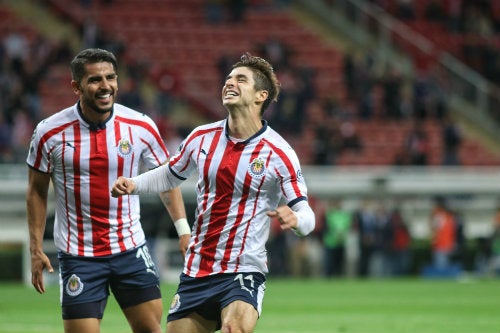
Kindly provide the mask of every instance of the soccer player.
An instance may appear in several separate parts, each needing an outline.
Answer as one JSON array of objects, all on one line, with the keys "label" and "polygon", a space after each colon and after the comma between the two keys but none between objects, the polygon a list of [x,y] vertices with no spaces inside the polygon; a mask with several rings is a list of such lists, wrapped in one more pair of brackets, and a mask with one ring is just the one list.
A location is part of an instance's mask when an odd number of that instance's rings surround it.
[{"label": "soccer player", "polygon": [[[49,117],[38,124],[34,132],[27,159],[29,170],[29,180],[27,192],[27,210],[30,240],[32,284],[39,293],[44,293],[43,269],[53,272],[51,264],[43,248],[43,240],[46,218],[49,185],[52,180],[55,196],[54,242],[58,250],[62,315],[65,332],[96,333],[100,331],[100,324],[109,294],[110,288],[134,332],[160,332],[163,309],[159,284],[158,272],[150,256],[141,224],[138,197],[112,198],[109,192],[110,185],[119,175],[136,176],[143,167],[152,169],[168,162],[169,154],[154,122],[147,116],[115,102],[118,90],[117,62],[113,53],[99,49],[87,49],[80,52],[71,62],[72,90],[79,99],[77,103]],[[187,225],[184,203],[179,188],[173,188],[159,195],[176,225]],[[189,230],[180,233],[179,247],[184,256],[189,242]]]},{"label": "soccer player", "polygon": [[227,119],[200,126],[192,131],[183,142],[169,164],[135,177],[119,177],[111,190],[113,196],[158,192],[177,186],[196,170],[198,174],[196,216],[180,282],[170,307],[167,323],[167,332],[188,332],[192,333],[213,332],[219,329],[223,332],[253,332],[260,314],[265,288],[265,275],[268,271],[265,244],[268,238],[271,218],[277,218],[283,229],[289,229],[300,235],[308,235],[315,227],[315,216],[307,200],[307,190],[297,155],[287,142],[262,119],[262,115],[272,101],[276,101],[279,93],[279,83],[271,65],[262,58],[245,54],[233,65],[222,89],[222,104],[228,112]]}]

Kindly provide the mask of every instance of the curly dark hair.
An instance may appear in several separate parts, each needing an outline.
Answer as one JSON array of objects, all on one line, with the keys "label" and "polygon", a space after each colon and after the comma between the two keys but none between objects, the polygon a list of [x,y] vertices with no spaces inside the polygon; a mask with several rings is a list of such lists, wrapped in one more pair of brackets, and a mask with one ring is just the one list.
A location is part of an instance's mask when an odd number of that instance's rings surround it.
[{"label": "curly dark hair", "polygon": [[247,52],[241,56],[240,60],[233,65],[232,68],[243,67],[247,67],[254,73],[255,89],[258,90],[264,90],[268,91],[269,95],[262,105],[261,114],[266,110],[272,101],[277,101],[280,90],[280,84],[270,63],[264,59],[256,56],[253,56]]},{"label": "curly dark hair", "polygon": [[108,62],[112,64],[116,73],[117,70],[117,61],[115,55],[111,52],[102,49],[96,48],[89,48],[91,49],[86,49],[77,54],[71,62],[70,66],[71,68],[72,79],[77,82],[80,83],[80,82],[86,74],[85,65],[90,64],[101,62]]}]

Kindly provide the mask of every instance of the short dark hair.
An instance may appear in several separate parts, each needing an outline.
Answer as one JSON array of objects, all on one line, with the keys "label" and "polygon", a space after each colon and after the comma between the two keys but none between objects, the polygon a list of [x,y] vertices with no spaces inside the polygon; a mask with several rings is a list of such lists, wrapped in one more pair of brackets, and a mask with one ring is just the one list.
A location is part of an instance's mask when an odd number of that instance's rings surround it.
[{"label": "short dark hair", "polygon": [[268,91],[269,95],[262,105],[261,114],[265,111],[272,101],[277,101],[280,90],[280,85],[272,66],[269,62],[262,58],[254,56],[247,52],[241,56],[240,60],[233,65],[232,68],[243,67],[247,67],[254,73],[255,89],[258,90],[264,90]]},{"label": "short dark hair", "polygon": [[87,64],[91,64],[101,62],[107,62],[112,64],[115,71],[117,71],[117,61],[115,56],[112,52],[105,50],[97,48],[90,48],[82,51],[75,56],[70,65],[71,69],[72,79],[78,83],[82,80],[86,73],[85,66]]}]

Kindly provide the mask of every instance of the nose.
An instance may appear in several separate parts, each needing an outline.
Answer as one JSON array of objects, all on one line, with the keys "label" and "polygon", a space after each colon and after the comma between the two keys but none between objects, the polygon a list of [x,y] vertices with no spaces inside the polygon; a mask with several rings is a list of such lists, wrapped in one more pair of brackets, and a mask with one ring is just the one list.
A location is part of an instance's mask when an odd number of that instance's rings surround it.
[{"label": "nose", "polygon": [[110,82],[106,79],[102,79],[100,83],[101,83],[100,87],[104,89],[109,89],[111,87]]},{"label": "nose", "polygon": [[226,77],[225,86],[228,87],[233,87],[234,85],[234,78],[230,77],[228,77],[227,79]]}]

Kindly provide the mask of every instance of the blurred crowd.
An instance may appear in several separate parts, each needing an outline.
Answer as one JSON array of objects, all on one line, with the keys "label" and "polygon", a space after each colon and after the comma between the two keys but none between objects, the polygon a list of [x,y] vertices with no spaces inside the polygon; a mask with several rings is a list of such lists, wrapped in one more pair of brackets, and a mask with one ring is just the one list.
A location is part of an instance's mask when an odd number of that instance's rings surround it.
[{"label": "blurred crowd", "polygon": [[[444,25],[449,33],[461,38],[460,58],[468,65],[496,84],[500,83],[500,56],[497,51],[500,43],[498,36],[500,32],[500,2],[495,0],[388,0],[369,0],[401,19],[407,21],[422,19]],[[417,11],[419,7],[423,7],[423,11]]]},{"label": "blurred crowd", "polygon": [[315,201],[315,211],[319,213],[315,232],[312,237],[300,238],[282,232],[278,223],[274,224],[268,248],[270,257],[271,274],[286,276],[290,275],[300,277],[320,276],[328,278],[347,278],[392,277],[418,275],[430,277],[458,277],[463,273],[481,276],[500,276],[500,206],[492,217],[491,234],[473,239],[467,238],[465,231],[466,222],[461,211],[450,204],[448,198],[437,196],[431,200],[431,205],[427,216],[426,237],[417,239],[413,237],[412,226],[409,219],[400,209],[401,203],[390,203],[385,200],[370,198],[363,199],[354,205],[341,198],[336,197],[326,200]]},{"label": "blurred crowd", "polygon": [[[429,140],[422,123],[428,119],[437,119],[442,125],[442,144],[444,148],[442,165],[461,165],[459,153],[463,132],[449,115],[446,95],[447,83],[439,71],[431,70],[421,73],[415,78],[406,76],[395,67],[377,60],[374,52],[345,51],[343,63],[343,81],[346,92],[346,98],[338,98],[333,94],[325,98],[317,95],[314,82],[316,74],[314,69],[305,65],[298,66],[290,60],[294,54],[294,49],[272,34],[267,40],[255,45],[255,52],[271,61],[279,74],[282,90],[278,103],[265,116],[275,128],[286,136],[311,142],[310,159],[305,159],[309,165],[335,165],[342,153],[361,153],[366,145],[356,126],[356,122],[386,119],[414,123],[399,151],[395,153],[392,163],[396,165],[425,165],[429,163]],[[52,67],[58,65],[67,66],[73,53],[67,42],[51,40],[36,32],[25,33],[14,26],[6,31],[0,31],[0,54],[2,69],[0,73],[0,103],[2,112],[0,116],[0,162],[23,162],[33,126],[48,114],[42,114],[40,92],[42,81]],[[153,63],[125,55],[126,45],[110,34],[99,30],[93,17],[89,16],[83,23],[80,30],[82,47],[101,47],[111,50],[121,59],[123,64],[119,102],[141,110],[151,115],[168,141],[177,142],[187,130],[169,122],[172,110],[180,98],[181,77],[166,59],[164,63]],[[212,24],[229,24],[243,20],[249,7],[270,6],[281,8],[289,5],[287,1],[206,1],[206,20]],[[222,74],[236,55],[229,54],[220,58],[218,65]],[[144,89],[149,79],[155,86],[153,93]],[[83,1],[83,6],[91,6],[90,1]]]},{"label": "blurred crowd", "polygon": [[51,66],[62,63],[69,63],[72,52],[67,43],[51,40],[36,32],[26,32],[21,25],[11,25],[8,30],[0,34],[0,154],[0,162],[18,162],[26,152],[34,125],[42,119],[40,89],[42,80]]}]

